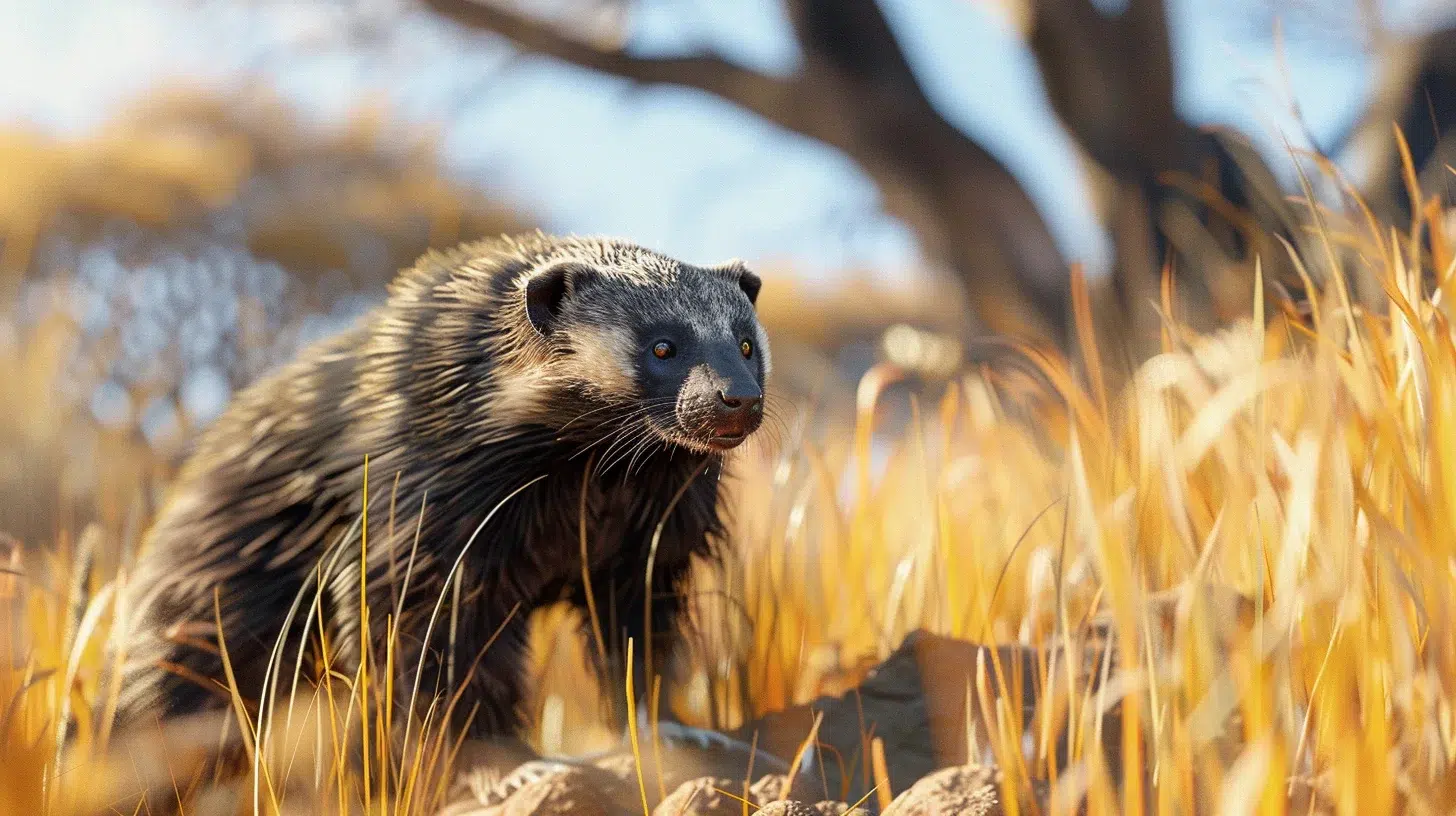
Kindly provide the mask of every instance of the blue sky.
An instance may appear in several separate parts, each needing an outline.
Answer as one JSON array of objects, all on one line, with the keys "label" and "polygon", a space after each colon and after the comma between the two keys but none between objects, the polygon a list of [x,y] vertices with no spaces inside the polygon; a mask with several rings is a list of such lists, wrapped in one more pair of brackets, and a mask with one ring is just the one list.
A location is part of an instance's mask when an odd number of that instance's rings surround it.
[{"label": "blue sky", "polygon": [[[633,91],[623,83],[538,58],[502,64],[510,52],[491,36],[462,32],[423,15],[408,15],[380,51],[367,58],[339,43],[345,7],[392,8],[396,0],[225,2],[221,0],[0,0],[7,26],[0,28],[0,118],[73,134],[95,127],[123,102],[157,84],[177,81],[227,86],[259,74],[320,120],[331,120],[370,95],[383,94],[403,119],[442,125],[446,160],[453,171],[535,212],[553,230],[621,235],[705,263],[732,256],[791,263],[805,274],[823,279],[848,266],[895,275],[917,267],[915,239],[896,223],[878,214],[874,185],[844,157],[692,91]],[[990,0],[880,0],[933,100],[946,115],[1003,160],[1026,184],[1067,254],[1100,268],[1107,250],[1086,203],[1074,158],[1041,95],[1032,61]],[[1280,0],[1170,0],[1181,106],[1190,119],[1235,124],[1276,153],[1282,133],[1298,144],[1271,39],[1257,28]],[[632,48],[653,54],[709,46],[760,70],[790,71],[797,56],[776,0],[646,0],[634,18]],[[1370,65],[1353,43],[1306,26],[1295,11],[1288,53],[1288,82],[1315,137],[1327,141],[1358,112],[1368,90]],[[1407,26],[1451,12],[1449,0],[1402,0],[1386,5],[1391,21]],[[1316,0],[1325,17],[1348,16],[1355,0]],[[271,60],[269,53],[298,53],[305,44],[306,56]]]}]

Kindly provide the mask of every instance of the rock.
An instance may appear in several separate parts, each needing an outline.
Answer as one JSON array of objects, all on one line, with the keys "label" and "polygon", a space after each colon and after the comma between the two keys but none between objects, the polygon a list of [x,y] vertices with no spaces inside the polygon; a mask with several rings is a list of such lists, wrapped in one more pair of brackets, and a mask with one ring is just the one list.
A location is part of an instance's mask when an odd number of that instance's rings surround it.
[{"label": "rock", "polygon": [[816,806],[807,804],[796,800],[785,800],[770,803],[764,806],[756,812],[758,816],[819,816],[823,813]]},{"label": "rock", "polygon": [[1000,801],[999,774],[995,769],[983,766],[967,765],[940,770],[924,778],[897,796],[882,816],[947,816],[951,814],[963,814],[967,816],[999,816],[1004,812]]},{"label": "rock", "polygon": [[[769,814],[843,814],[847,806],[829,799],[857,800],[871,789],[868,733],[881,742],[891,789],[901,791],[886,815],[964,813],[989,815],[1003,812],[995,770],[987,764],[988,730],[981,720],[979,700],[968,706],[967,689],[987,684],[991,696],[1012,695],[1025,727],[1031,723],[1042,687],[1038,679],[1048,666],[1067,666],[1061,644],[1043,650],[1015,644],[990,647],[916,631],[853,689],[768,715],[728,734],[734,741],[669,739],[642,745],[640,772],[650,796],[664,788],[672,792],[653,812],[660,815],[742,813],[745,804],[735,794],[743,789],[743,779],[757,777],[747,795],[752,804]],[[625,749],[584,760],[571,779],[532,779],[523,785],[519,777],[503,801],[501,794],[478,798],[477,810],[460,813],[572,812],[613,813],[622,802],[629,812],[641,812],[637,758]],[[1246,604],[1236,595],[1200,587],[1154,599],[1150,613],[1159,624],[1155,646],[1175,634],[1178,618],[1190,604],[1210,604],[1235,627],[1242,625]],[[1076,688],[1097,687],[1105,659],[1115,659],[1114,626],[1101,618],[1070,639],[1071,666]],[[1120,712],[1115,706],[1100,723],[1110,773],[1119,774]],[[819,717],[818,747],[803,756],[799,774],[787,788],[785,757],[795,756]],[[1045,784],[1034,783],[1028,799],[1047,800]],[[1063,766],[1064,740],[1050,748]],[[609,794],[612,784],[631,795]],[[501,810],[479,810],[479,806],[499,806]],[[971,757],[968,743],[980,747]]]},{"label": "rock", "polygon": [[[811,780],[823,780],[828,795],[857,799],[870,789],[873,780],[867,780],[868,733],[882,740],[891,789],[902,790],[938,768],[988,763],[990,740],[978,700],[967,701],[967,688],[976,688],[978,663],[993,698],[1003,695],[1002,682],[1019,701],[1023,727],[1030,725],[1037,709],[1041,675],[1050,665],[1066,666],[1062,642],[1043,649],[1018,644],[984,645],[918,631],[912,633],[854,689],[762,717],[731,733],[745,742],[757,735],[759,747],[781,757],[793,757],[809,733],[816,716],[823,716],[817,735],[824,756],[837,755],[838,761],[811,762],[803,774]],[[1220,649],[1252,625],[1254,602],[1231,588],[1210,584],[1180,586],[1148,598],[1147,617],[1156,623],[1151,633],[1155,654],[1171,647],[1181,619],[1191,611],[1214,624]],[[1116,673],[1115,625],[1105,613],[1070,637],[1074,686],[1078,688],[1099,688],[1105,658],[1113,659],[1107,675]],[[1113,706],[1101,724],[1109,773],[1120,777],[1120,708]],[[1065,741],[1057,740],[1054,747],[1059,765],[1066,768]],[[1239,734],[1235,711],[1224,725],[1230,736]],[[975,757],[968,752],[968,733],[981,750]]]},{"label": "rock", "polygon": [[[823,795],[859,798],[872,787],[865,780],[869,746],[863,736],[869,732],[882,741],[891,788],[901,790],[938,768],[980,760],[966,755],[968,727],[978,735],[982,746],[990,744],[976,708],[967,723],[965,697],[968,681],[973,679],[978,657],[990,664],[991,649],[972,643],[918,631],[910,633],[894,652],[871,671],[860,685],[844,695],[818,698],[811,703],[768,715],[732,733],[739,739],[751,739],[756,732],[761,748],[780,756],[793,757],[807,737],[815,717],[822,714],[817,742],[832,749],[819,752],[821,756],[837,755],[843,763],[822,760],[801,771],[809,780],[822,780]],[[1014,672],[1021,671],[1020,688],[1032,688],[1040,654],[1034,648],[1009,645],[994,650],[1010,685],[1017,686]],[[1035,696],[1027,693],[1022,705],[1024,720],[1029,722],[1035,710]]]},{"label": "rock", "polygon": [[[737,780],[729,790],[742,791],[743,782],[749,775],[780,770],[788,766],[779,759],[759,750],[755,755],[734,745],[703,747],[692,743],[663,744],[658,750],[642,749],[642,772],[649,791],[657,790],[660,770],[662,787],[672,791],[686,783],[703,777]],[[637,785],[638,766],[636,758],[629,749],[624,748],[592,758],[591,764],[618,777],[635,789]],[[659,755],[661,759],[661,768],[657,767]]]},{"label": "rock", "polygon": [[801,773],[795,777],[794,783],[790,785],[787,774],[776,773],[764,775],[751,785],[749,798],[759,806],[785,798],[809,802],[817,802],[832,794],[824,790],[824,785],[816,776],[812,779],[808,774]]},{"label": "rock", "polygon": [[562,764],[551,768],[546,772],[530,775],[532,781],[503,792],[499,785],[467,786],[440,812],[438,816],[528,816],[533,813],[542,816],[576,816],[627,816],[641,811],[634,792],[629,789],[616,777],[597,768]]},{"label": "rock", "polygon": [[624,781],[635,780],[637,769],[635,757],[628,751],[616,751],[591,758],[590,762],[593,766],[613,775]]},{"label": "rock", "polygon": [[700,777],[682,783],[653,810],[653,816],[741,816],[744,809],[742,800],[728,794],[736,791],[742,792],[743,782],[721,777]]},{"label": "rock", "polygon": [[[745,806],[742,796],[744,782],[723,777],[701,777],[683,783],[653,810],[653,816],[742,816]],[[749,788],[748,798],[750,812],[773,816],[838,816],[846,812],[848,806],[840,802],[823,801],[812,805],[800,799],[780,800],[786,777],[780,773],[762,777]]]},{"label": "rock", "polygon": [[624,816],[633,812],[614,799],[621,798],[625,791],[611,789],[603,780],[610,779],[615,782],[615,778],[604,774],[594,774],[584,768],[568,768],[557,774],[527,785],[508,797],[499,812],[501,816],[556,816]]},{"label": "rock", "polygon": [[815,754],[841,757],[843,764],[823,761],[815,757],[804,775],[821,780],[831,795],[858,797],[869,788],[864,779],[868,749],[863,734],[872,733],[883,741],[891,779],[896,786],[906,786],[937,767],[932,748],[930,721],[921,687],[921,675],[913,650],[914,635],[869,674],[859,687],[842,696],[821,697],[808,704],[767,715],[733,733],[741,739],[752,739],[756,731],[759,745],[771,753],[788,758],[795,755],[810,732],[816,716],[823,715],[816,740],[830,749]]},{"label": "rock", "polygon": [[[809,778],[806,774],[799,774],[790,786],[788,774],[767,774],[756,781],[750,788],[750,800],[761,809],[756,813],[813,814],[817,816],[838,816],[848,811],[848,805],[842,802],[821,799],[825,795],[821,780]],[[781,811],[784,806],[791,809]]]}]

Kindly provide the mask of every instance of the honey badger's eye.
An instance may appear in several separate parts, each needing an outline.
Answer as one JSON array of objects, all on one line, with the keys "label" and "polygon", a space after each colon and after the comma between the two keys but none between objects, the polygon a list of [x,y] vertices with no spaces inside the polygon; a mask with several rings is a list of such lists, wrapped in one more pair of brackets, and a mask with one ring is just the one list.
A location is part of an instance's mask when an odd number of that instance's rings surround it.
[{"label": "honey badger's eye", "polygon": [[656,358],[664,360],[675,356],[676,352],[675,346],[669,341],[661,340],[652,346],[652,353]]},{"label": "honey badger's eye", "polygon": [[753,345],[749,340],[745,339],[740,342],[740,351],[745,358],[751,358],[753,351]]}]

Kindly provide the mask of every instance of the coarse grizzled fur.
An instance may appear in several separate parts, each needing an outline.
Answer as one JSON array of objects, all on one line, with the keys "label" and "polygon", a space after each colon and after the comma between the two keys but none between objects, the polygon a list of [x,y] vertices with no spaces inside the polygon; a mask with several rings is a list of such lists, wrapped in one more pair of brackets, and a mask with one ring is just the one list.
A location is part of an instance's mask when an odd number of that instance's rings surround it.
[{"label": "coarse grizzled fur", "polygon": [[[122,598],[133,622],[125,636],[118,725],[225,707],[224,666],[216,648],[215,594],[230,662],[245,698],[260,698],[268,671],[269,698],[287,691],[298,656],[324,620],[336,670],[350,677],[360,658],[360,539],[365,457],[368,461],[367,594],[374,636],[383,637],[386,614],[398,619],[396,702],[403,705],[416,681],[423,701],[465,687],[454,723],[478,737],[510,734],[518,726],[529,611],[562,598],[586,610],[579,524],[584,498],[587,566],[609,656],[606,681],[621,690],[626,637],[642,655],[650,593],[653,665],[668,665],[691,558],[712,555],[722,529],[718,495],[724,448],[703,430],[704,394],[761,389],[769,367],[767,341],[753,311],[759,280],[739,263],[699,268],[623,242],[535,235],[478,242],[426,255],[392,282],[387,302],[353,329],[306,350],[297,360],[245,390],[202,437],[146,541],[144,555]],[[675,374],[652,369],[653,345],[661,335],[675,337],[683,369]],[[661,523],[650,587],[646,575],[650,546]],[[445,583],[454,566],[459,587]]]}]

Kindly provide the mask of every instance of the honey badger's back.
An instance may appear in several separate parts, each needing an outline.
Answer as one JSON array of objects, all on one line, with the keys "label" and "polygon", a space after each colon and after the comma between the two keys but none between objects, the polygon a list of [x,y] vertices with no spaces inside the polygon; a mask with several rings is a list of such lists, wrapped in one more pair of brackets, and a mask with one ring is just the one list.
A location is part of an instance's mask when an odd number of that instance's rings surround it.
[{"label": "honey badger's back", "polygon": [[[320,576],[351,574],[344,547],[360,545],[355,522],[362,510],[364,455],[373,454],[376,479],[391,464],[402,465],[409,454],[394,449],[406,434],[448,422],[450,406],[412,396],[428,379],[429,361],[419,359],[418,337],[434,332],[441,316],[434,300],[464,266],[475,270],[481,315],[497,311],[493,296],[518,268],[509,262],[514,242],[483,242],[444,252],[431,252],[391,283],[388,301],[351,330],[314,344],[290,362],[239,393],[211,428],[201,435],[146,540],[144,556],[129,586],[131,625],[126,639],[117,721],[123,727],[142,717],[188,714],[227,703],[218,681],[225,674],[217,648],[195,647],[217,641],[218,617],[242,693],[261,693],[270,662],[274,673],[289,678],[294,648],[274,650],[292,612],[295,621],[308,620]],[[428,539],[412,570],[427,575],[439,566]],[[326,595],[318,600],[335,635],[345,623]],[[421,477],[400,473],[407,499]],[[399,514],[414,521],[420,507],[405,504]],[[481,374],[490,371],[489,354],[474,359]],[[335,645],[348,653],[353,645],[334,637]],[[332,544],[340,557],[326,559]]]},{"label": "honey badger's back", "polygon": [[[563,438],[563,418],[583,413],[622,386],[616,359],[573,353],[555,358],[531,331],[519,285],[522,271],[560,260],[580,260],[627,281],[659,286],[673,283],[677,262],[626,244],[536,238],[485,242],[427,256],[392,284],[389,301],[358,327],[306,350],[297,360],[243,392],[201,440],[148,538],[148,550],[125,595],[133,616],[125,654],[119,724],[225,706],[214,602],[238,684],[245,697],[260,694],[269,664],[287,687],[298,639],[274,656],[280,632],[298,638],[303,620],[326,620],[337,667],[350,668],[358,658],[359,540],[364,456],[370,456],[369,604],[398,615],[403,651],[395,661],[411,675],[450,568],[488,510],[539,475],[545,479],[502,506],[490,529],[460,566],[462,588],[453,655],[439,655],[441,635],[435,631],[421,689],[427,696],[462,679],[472,683],[474,733],[508,733],[516,724],[529,607],[561,596],[581,604],[575,515],[584,483],[595,547],[589,564],[599,599],[640,647],[650,604],[654,647],[663,659],[680,604],[675,590],[692,556],[706,554],[719,526],[717,503],[719,457],[703,450],[660,449],[627,469],[591,474],[578,438]],[[681,487],[683,492],[664,527],[653,586],[644,586],[645,544]],[[736,288],[712,283],[721,272],[708,270],[702,306],[722,311]],[[567,325],[585,348],[620,346],[621,334]],[[590,378],[562,391],[559,380]],[[621,672],[620,648],[613,648],[614,671]],[[574,433],[591,434],[589,421]]]},{"label": "honey badger's back", "polygon": [[[346,435],[349,418],[340,407],[355,380],[354,352],[365,334],[360,327],[313,346],[277,372],[239,393],[228,409],[200,439],[196,450],[182,469],[156,523],[147,536],[143,557],[127,585],[130,619],[117,718],[123,727],[144,715],[170,716],[198,711],[224,699],[202,681],[222,676],[220,656],[210,649],[189,647],[186,642],[215,642],[214,592],[229,650],[236,655],[270,654],[283,622],[277,610],[289,610],[320,554],[319,544],[349,524],[350,501],[340,493],[342,479],[360,463],[348,461],[336,443]],[[258,660],[237,660],[240,684],[256,689],[262,681]]]}]

